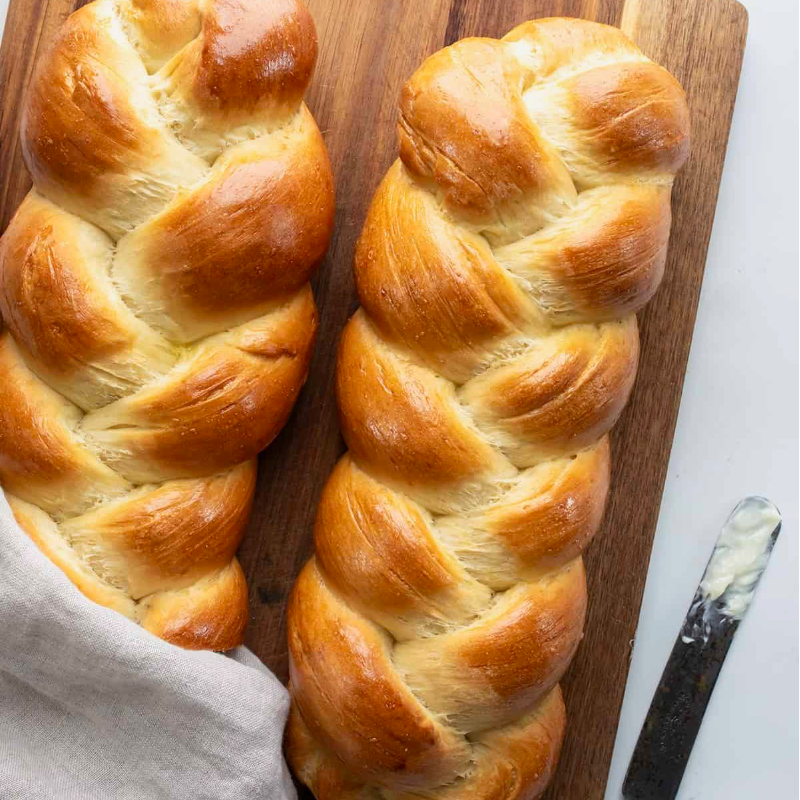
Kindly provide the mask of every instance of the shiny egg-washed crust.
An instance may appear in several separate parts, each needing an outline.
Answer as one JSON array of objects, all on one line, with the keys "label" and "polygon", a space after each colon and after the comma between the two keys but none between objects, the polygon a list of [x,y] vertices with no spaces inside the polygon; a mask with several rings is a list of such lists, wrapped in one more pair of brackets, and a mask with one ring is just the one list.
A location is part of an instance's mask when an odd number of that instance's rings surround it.
[{"label": "shiny egg-washed crust", "polygon": [[242,642],[248,614],[248,590],[235,554],[247,522],[255,488],[255,457],[283,427],[307,374],[317,326],[317,314],[308,279],[327,249],[333,221],[333,187],[329,160],[319,131],[302,99],[316,60],[316,35],[310,14],[299,0],[97,0],[70,16],[34,72],[23,115],[21,142],[34,185],[0,241],[0,311],[5,326],[0,341],[0,479],[19,524],[87,597],[122,613],[168,641],[187,648],[226,650]]},{"label": "shiny egg-washed crust", "polygon": [[639,345],[635,314],[656,292],[664,268],[670,225],[670,195],[674,176],[689,152],[689,119],[684,93],[671,74],[647,59],[618,29],[575,19],[547,19],[524,23],[502,39],[466,39],[431,56],[405,85],[400,104],[400,156],[377,190],[356,250],[355,273],[361,305],[342,336],[337,374],[341,425],[349,451],[336,467],[322,495],[315,528],[316,556],[304,566],[291,597],[288,617],[292,710],[285,744],[294,773],[322,800],[529,800],[543,793],[556,766],[566,725],[559,682],[581,641],[587,600],[582,552],[600,526],[609,485],[609,433],[628,399],[635,378]]}]

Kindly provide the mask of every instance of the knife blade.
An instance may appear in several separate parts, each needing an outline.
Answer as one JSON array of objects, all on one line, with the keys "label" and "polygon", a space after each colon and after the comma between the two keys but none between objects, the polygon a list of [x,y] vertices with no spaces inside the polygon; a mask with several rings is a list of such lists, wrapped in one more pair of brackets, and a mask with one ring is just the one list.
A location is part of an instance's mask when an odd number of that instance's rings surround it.
[{"label": "knife blade", "polygon": [[728,651],[741,621],[750,605],[781,528],[781,515],[773,503],[763,497],[749,496],[738,503],[722,529],[658,685],[635,748],[623,785],[622,793],[624,800],[675,800],[705,712]]}]

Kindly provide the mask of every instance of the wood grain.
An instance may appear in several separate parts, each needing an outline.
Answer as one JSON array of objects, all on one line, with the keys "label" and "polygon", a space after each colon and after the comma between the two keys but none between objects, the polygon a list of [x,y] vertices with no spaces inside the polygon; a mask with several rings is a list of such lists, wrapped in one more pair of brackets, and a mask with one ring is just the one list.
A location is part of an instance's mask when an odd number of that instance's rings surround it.
[{"label": "wood grain", "polygon": [[[558,15],[584,17],[623,27],[649,56],[673,72],[686,89],[693,118],[693,151],[673,193],[674,223],[665,280],[655,300],[641,313],[642,355],[639,375],[631,402],[613,434],[614,484],[603,530],[587,555],[590,603],[586,637],[564,683],[571,725],[558,774],[547,800],[600,800],[604,793],[679,404],[746,37],[747,13],[735,0],[319,0],[309,0],[320,38],[320,58],[308,101],[325,134],[337,178],[337,224],[328,257],[313,285],[321,311],[320,337],[309,380],[286,430],[262,456],[255,511],[240,555],[251,587],[251,621],[247,643],[283,680],[286,676],[285,601],[299,568],[310,553],[314,513],[320,491],[342,449],[332,388],[338,335],[357,303],[350,269],[354,246],[374,188],[395,156],[396,99],[403,82],[429,53],[466,35],[499,36],[524,19]],[[85,0],[12,0],[0,55],[0,230],[4,228],[29,186],[17,139],[21,101],[37,54],[69,12]]]}]

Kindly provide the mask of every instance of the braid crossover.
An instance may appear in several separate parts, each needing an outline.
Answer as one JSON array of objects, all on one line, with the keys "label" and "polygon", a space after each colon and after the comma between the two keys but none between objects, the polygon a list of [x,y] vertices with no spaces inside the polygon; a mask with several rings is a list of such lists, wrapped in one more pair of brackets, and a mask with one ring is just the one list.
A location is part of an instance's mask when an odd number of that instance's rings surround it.
[{"label": "braid crossover", "polygon": [[190,648],[225,650],[241,643],[248,614],[247,586],[235,556],[255,493],[256,456],[283,427],[307,374],[318,321],[308,278],[326,251],[333,224],[332,174],[321,135],[302,99],[316,61],[317,43],[312,18],[299,0],[97,0],[70,16],[34,72],[24,111],[20,143],[34,184],[0,243],[0,310],[5,327],[0,338],[0,480],[21,527],[90,599],[121,612],[168,641]]},{"label": "braid crossover", "polygon": [[502,39],[467,39],[434,54],[403,88],[398,129],[400,156],[380,183],[356,249],[355,272],[361,306],[342,333],[337,376],[341,424],[348,449],[323,491],[315,528],[316,555],[304,567],[293,590],[288,615],[292,709],[285,746],[293,769],[321,800],[518,800],[540,796],[552,776],[565,732],[565,711],[558,684],[582,637],[587,600],[582,552],[600,525],[609,486],[609,432],[627,401],[637,371],[638,337],[635,313],[653,296],[663,275],[670,225],[670,193],[675,174],[689,153],[689,119],[684,93],[671,74],[647,59],[618,29],[580,20],[548,19],[524,23]]}]

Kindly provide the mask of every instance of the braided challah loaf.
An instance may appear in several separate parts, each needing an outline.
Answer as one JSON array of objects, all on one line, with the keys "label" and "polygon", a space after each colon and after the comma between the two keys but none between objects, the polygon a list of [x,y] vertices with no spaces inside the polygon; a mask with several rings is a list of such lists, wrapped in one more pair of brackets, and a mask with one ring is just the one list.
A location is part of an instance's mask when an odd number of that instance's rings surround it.
[{"label": "braided challah loaf", "polygon": [[400,155],[377,190],[356,251],[355,270],[361,306],[344,331],[338,363],[338,395],[344,436],[350,451],[337,466],[323,493],[315,530],[316,556],[303,568],[291,597],[288,623],[293,704],[286,749],[294,770],[321,800],[370,799],[520,800],[538,796],[550,780],[564,735],[565,712],[558,684],[581,639],[587,598],[581,553],[599,527],[609,484],[609,432],[628,398],[637,369],[638,341],[635,314],[652,296],[662,277],[670,225],[670,194],[674,176],[688,154],[689,119],[683,90],[671,75],[650,61],[617,29],[578,20],[550,19],[522,24],[501,40],[467,39],[437,53],[424,63],[403,90],[399,125]]},{"label": "braided challah loaf", "polygon": [[97,0],[70,16],[34,73],[24,112],[21,141],[34,185],[0,242],[0,309],[6,327],[0,339],[0,480],[20,525],[89,598],[124,613],[158,635],[184,647],[225,650],[241,642],[248,611],[247,588],[236,555],[254,494],[257,455],[280,431],[305,380],[316,330],[316,311],[308,279],[327,248],[333,220],[333,181],[322,137],[302,99],[316,61],[316,35],[310,14],[298,0]]}]

